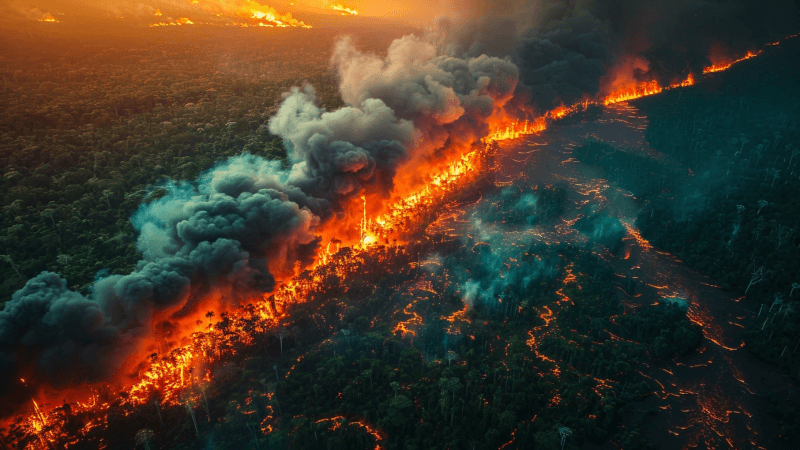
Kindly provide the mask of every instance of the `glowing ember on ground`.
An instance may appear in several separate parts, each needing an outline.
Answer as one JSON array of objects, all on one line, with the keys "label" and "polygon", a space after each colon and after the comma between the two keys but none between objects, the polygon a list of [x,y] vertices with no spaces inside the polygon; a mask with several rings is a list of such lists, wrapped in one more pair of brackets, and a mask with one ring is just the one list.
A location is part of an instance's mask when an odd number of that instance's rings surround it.
[{"label": "glowing ember on ground", "polygon": [[339,430],[343,425],[350,426],[354,426],[364,431],[368,434],[373,437],[376,443],[375,450],[380,450],[379,442],[385,439],[384,434],[372,425],[362,420],[352,418],[348,419],[343,416],[337,416],[333,417],[320,419],[314,422],[315,424],[326,423],[330,423],[329,430],[334,431]]}]

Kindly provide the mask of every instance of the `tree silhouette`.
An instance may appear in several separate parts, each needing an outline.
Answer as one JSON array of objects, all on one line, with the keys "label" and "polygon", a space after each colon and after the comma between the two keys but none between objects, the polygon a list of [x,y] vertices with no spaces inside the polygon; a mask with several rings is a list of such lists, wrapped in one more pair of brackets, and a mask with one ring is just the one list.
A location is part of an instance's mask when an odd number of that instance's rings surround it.
[{"label": "tree silhouette", "polygon": [[560,427],[558,430],[559,435],[561,438],[561,446],[562,450],[563,450],[566,440],[572,433],[571,429],[570,429],[566,427]]},{"label": "tree silhouette", "polygon": [[741,141],[741,145],[740,150],[736,153],[737,155],[741,153],[745,144],[751,141],[743,136],[739,139]]},{"label": "tree silhouette", "polygon": [[759,215],[762,208],[766,206],[770,203],[765,200],[759,200],[757,203],[759,207],[758,212],[757,210],[757,215]]},{"label": "tree silhouette", "polygon": [[16,272],[18,276],[22,277],[17,267],[14,263],[13,259],[8,255],[0,255],[0,259],[1,259],[9,263],[15,271]]},{"label": "tree silhouette", "polygon": [[763,281],[765,274],[765,267],[761,266],[759,269],[753,272],[749,283],[745,291],[745,295],[749,291],[750,287]]}]

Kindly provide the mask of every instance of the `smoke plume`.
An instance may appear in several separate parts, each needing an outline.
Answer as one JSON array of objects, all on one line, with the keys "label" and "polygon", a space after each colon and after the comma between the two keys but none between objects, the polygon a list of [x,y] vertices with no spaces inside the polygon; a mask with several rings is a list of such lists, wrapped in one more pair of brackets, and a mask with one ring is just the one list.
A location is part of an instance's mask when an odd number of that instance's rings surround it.
[{"label": "smoke plume", "polygon": [[281,168],[281,163],[246,154],[221,163],[191,183],[165,183],[166,196],[142,206],[131,219],[139,234],[136,246],[143,256],[132,274],[108,276],[97,281],[88,296],[69,290],[58,274],[43,272],[17,291],[0,315],[0,382],[7,387],[23,373],[34,382],[59,386],[113,377],[147,339],[180,327],[181,319],[205,313],[209,296],[223,309],[235,307],[237,299],[272,291],[276,275],[288,276],[313,260],[320,241],[317,230],[344,217],[351,199],[365,194],[380,198],[390,197],[401,177],[406,184],[422,179],[422,165],[444,159],[449,152],[479,146],[488,129],[485,120],[513,96],[517,81],[517,68],[507,59],[484,56],[461,58],[439,54],[433,37],[406,36],[394,42],[385,58],[360,52],[348,38],[335,48],[333,61],[339,69],[342,96],[348,106],[331,112],[317,106],[313,87],[294,88],[287,93],[269,125],[271,132],[282,137],[289,155],[289,168]]}]

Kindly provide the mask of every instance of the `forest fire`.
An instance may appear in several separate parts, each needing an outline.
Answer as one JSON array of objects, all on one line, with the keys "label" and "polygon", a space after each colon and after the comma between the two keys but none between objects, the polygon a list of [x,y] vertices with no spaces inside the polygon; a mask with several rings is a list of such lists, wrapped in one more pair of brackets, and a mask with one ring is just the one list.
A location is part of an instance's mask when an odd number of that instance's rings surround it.
[{"label": "forest fire", "polygon": [[[282,14],[272,7],[254,2],[247,2],[247,4],[237,9],[226,7],[220,12],[216,9],[207,10],[201,9],[200,14],[213,14],[212,20],[200,21],[193,21],[187,18],[172,19],[148,25],[152,27],[190,25],[194,24],[212,26],[235,27],[253,27],[286,28],[292,27],[299,28],[312,28],[312,26],[294,18],[291,13]],[[156,9],[153,15],[162,18],[163,14],[160,9]],[[222,23],[221,19],[227,20]]]},{"label": "forest fire", "polygon": [[38,20],[42,22],[48,22],[55,23],[59,22],[52,14],[48,13],[46,14]]},{"label": "forest fire", "polygon": [[[201,404],[205,386],[213,381],[212,365],[235,354],[237,345],[251,345],[256,336],[275,328],[287,314],[287,306],[306,301],[310,293],[324,285],[329,275],[344,279],[357,268],[364,255],[393,238],[401,240],[411,238],[421,217],[431,215],[437,206],[475,180],[486,170],[491,151],[490,141],[513,139],[545,130],[548,123],[586,109],[589,105],[598,106],[614,104],[694,84],[692,75],[681,82],[664,87],[654,81],[638,84],[594,101],[585,101],[569,107],[559,107],[536,119],[493,124],[484,148],[458,154],[418,185],[399,190],[382,213],[369,219],[367,208],[370,199],[365,195],[353,199],[347,207],[361,214],[351,214],[351,223],[333,223],[319,233],[322,240],[327,246],[325,252],[318,255],[316,264],[303,274],[284,281],[273,295],[249,294],[248,306],[240,310],[220,313],[220,322],[210,323],[214,313],[208,313],[209,324],[196,317],[197,325],[180,336],[179,345],[164,354],[153,353],[138,371],[138,380],[118,390],[118,396],[94,394],[86,401],[72,401],[68,410],[64,407],[51,407],[50,411],[42,411],[34,398],[33,411],[27,416],[14,418],[9,425],[15,444],[21,448],[66,447],[77,439],[87,436],[94,428],[103,427],[112,405],[126,411],[146,405],[184,405]],[[248,12],[257,27],[311,27],[289,16],[260,10]],[[555,317],[548,305],[540,315],[545,324],[530,331],[527,343],[540,359],[553,363],[552,374],[559,375],[557,362],[538,351],[538,332],[550,326]],[[421,324],[422,318],[412,309],[413,301],[402,312],[413,317],[394,330],[404,334],[416,335],[411,326]],[[376,444],[385,437],[366,422],[351,420],[348,424],[362,429],[375,438]],[[83,425],[76,434],[69,436],[64,429],[73,417],[81,417]],[[441,318],[449,322],[468,321],[466,308]],[[625,224],[629,234],[643,249],[651,246],[629,224]],[[174,21],[155,24],[149,26],[178,26],[195,24],[186,17]],[[724,70],[740,61],[757,56],[759,52],[729,63],[724,67],[702,72],[709,73]],[[341,428],[343,416],[318,421],[331,421],[333,429]],[[563,284],[575,282],[571,269]],[[264,425],[262,433],[272,432],[272,425]],[[559,295],[565,302],[569,298],[560,290]],[[335,241],[338,251],[331,252],[330,247]],[[345,9],[348,14],[359,14],[354,10]]]},{"label": "forest fire", "polygon": [[192,25],[195,23],[188,18],[181,18],[168,22],[159,22],[154,24],[150,24],[149,27],[154,27],[175,26]]},{"label": "forest fire", "polygon": [[[281,15],[277,13],[274,9],[270,8],[266,11],[259,10],[253,11],[249,18],[254,22],[255,26],[264,27],[276,27],[283,28],[288,27],[311,28],[311,26],[306,24],[303,22],[293,18],[291,14]],[[238,26],[249,26],[246,24],[242,24]]]},{"label": "forest fire", "polygon": [[[236,345],[251,346],[255,337],[277,327],[280,320],[286,316],[287,305],[305,302],[311,292],[324,290],[329,274],[343,280],[358,267],[364,255],[371,251],[379,239],[386,240],[390,237],[402,238],[415,230],[414,224],[438,203],[444,201],[466,183],[471,182],[484,167],[490,146],[482,150],[476,150],[456,158],[445,166],[442,172],[429,177],[423,186],[395,199],[385,213],[374,220],[369,220],[366,215],[367,198],[359,198],[360,219],[357,226],[339,222],[338,227],[320,231],[330,241],[336,240],[335,236],[343,236],[343,228],[354,228],[360,231],[354,240],[344,239],[340,244],[352,246],[350,251],[319,258],[316,265],[307,272],[311,276],[299,276],[286,281],[273,295],[253,295],[248,299],[249,305],[242,309],[219,314],[222,321],[215,324],[207,323],[197,318],[197,326],[184,330],[184,336],[176,337],[178,342],[184,342],[164,355],[150,354],[145,369],[138,369],[138,380],[118,391],[117,400],[99,402],[94,395],[90,401],[82,401],[81,394],[76,392],[67,414],[60,406],[47,411],[39,411],[38,404],[30,415],[13,418],[6,425],[19,448],[33,449],[40,447],[41,436],[49,436],[54,443],[87,436],[94,428],[106,426],[106,417],[112,404],[129,412],[134,408],[150,404],[176,406],[202,403],[203,385],[212,381],[211,365],[236,354]],[[71,417],[83,417],[85,425],[70,437],[64,429]],[[414,333],[409,329],[400,329],[404,333]],[[207,313],[206,318],[214,317],[213,313]]]},{"label": "forest fire", "polygon": [[[498,141],[516,139],[523,136],[539,133],[545,130],[550,122],[587,109],[590,106],[607,106],[658,94],[667,90],[677,89],[694,85],[696,81],[694,75],[690,73],[686,78],[681,81],[664,86],[656,80],[625,83],[618,87],[611,93],[599,99],[587,100],[568,106],[561,106],[547,112],[541,116],[532,120],[525,120],[521,122],[516,119],[493,124],[492,130],[486,140]],[[703,75],[727,70],[735,64],[760,55],[763,51],[754,52],[750,51],[744,56],[729,62],[715,64],[703,69]]]}]

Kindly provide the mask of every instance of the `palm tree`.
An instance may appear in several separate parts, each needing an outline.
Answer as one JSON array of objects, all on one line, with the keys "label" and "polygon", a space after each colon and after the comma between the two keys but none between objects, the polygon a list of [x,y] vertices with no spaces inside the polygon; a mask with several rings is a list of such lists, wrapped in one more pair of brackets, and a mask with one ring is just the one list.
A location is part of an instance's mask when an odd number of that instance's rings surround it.
[{"label": "palm tree", "polygon": [[150,429],[141,429],[136,433],[135,437],[136,445],[143,444],[145,450],[150,450],[149,442],[154,436],[154,432]]},{"label": "palm tree", "polygon": [[749,142],[749,139],[745,138],[746,137],[741,137],[740,140],[742,144],[739,151],[738,150],[737,155],[741,153],[745,144]]},{"label": "palm tree", "polygon": [[760,212],[761,209],[769,204],[766,200],[759,200],[758,202],[759,208],[757,212],[757,215],[761,213]]},{"label": "palm tree", "polygon": [[775,139],[773,147],[773,150],[775,150],[777,146],[777,144],[781,137],[782,137],[780,133],[780,132],[775,131],[777,132],[773,132]]},{"label": "palm tree", "polygon": [[561,427],[557,430],[561,438],[561,446],[562,450],[563,450],[567,437],[572,434],[572,431],[567,427]]},{"label": "palm tree", "polygon": [[19,271],[14,263],[12,258],[8,255],[0,255],[0,259],[5,261],[8,262],[19,276],[22,277],[21,273]]}]

